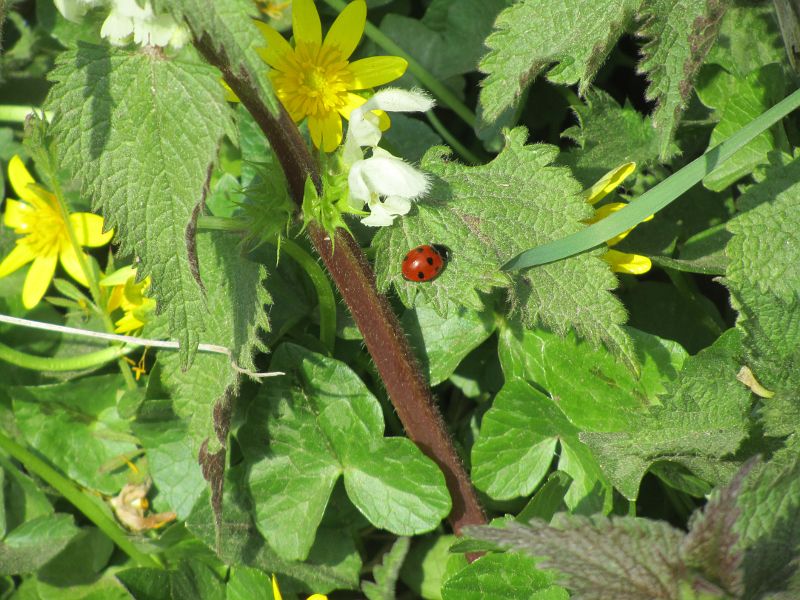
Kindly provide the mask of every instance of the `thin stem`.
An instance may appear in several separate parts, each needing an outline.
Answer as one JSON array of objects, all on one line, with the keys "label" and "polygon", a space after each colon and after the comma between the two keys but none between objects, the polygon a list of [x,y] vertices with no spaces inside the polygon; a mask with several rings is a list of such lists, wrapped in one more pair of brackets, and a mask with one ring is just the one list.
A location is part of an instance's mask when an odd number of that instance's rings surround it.
[{"label": "thin stem", "polygon": [[482,161],[456,138],[450,132],[441,122],[432,110],[425,113],[425,115],[435,130],[445,141],[453,149],[466,161],[471,164],[476,165],[481,164]]},{"label": "thin stem", "polygon": [[281,243],[281,248],[302,267],[311,280],[317,293],[319,309],[320,329],[320,341],[328,350],[329,354],[333,355],[335,346],[337,317],[336,310],[336,301],[328,278],[315,259],[296,243],[288,239],[284,239]]},{"label": "thin stem", "polygon": [[4,344],[0,343],[0,359],[19,367],[40,371],[77,371],[97,367],[123,356],[136,349],[132,346],[112,346],[99,351],[68,357],[42,357],[21,352]]},{"label": "thin stem", "polygon": [[17,105],[0,105],[0,121],[7,122],[21,123],[25,121],[26,118],[33,110],[31,106]]},{"label": "thin stem", "polygon": [[107,508],[97,499],[89,495],[82,490],[73,482],[54,469],[34,454],[9,438],[4,433],[0,432],[0,447],[23,465],[28,472],[35,474],[56,490],[113,541],[121,550],[142,567],[163,568],[163,566],[155,556],[144,553],[135,546],[127,535],[107,513]]},{"label": "thin stem", "polygon": [[[423,66],[392,40],[368,21],[365,28],[365,35],[390,54],[404,58],[408,63],[408,69],[419,81],[425,87],[444,104],[452,110],[473,129],[475,129],[477,120],[475,114],[451,91]],[[344,0],[324,0],[326,4],[341,12],[347,4]]]},{"label": "thin stem", "polygon": [[[380,374],[389,396],[411,440],[442,469],[451,496],[453,507],[449,519],[456,533],[460,533],[463,526],[487,523],[480,503],[439,412],[426,381],[397,318],[385,297],[377,292],[374,273],[357,242],[345,230],[337,229],[335,233],[335,251],[330,235],[314,222],[307,226],[308,236],[324,262],[364,339],[365,344]],[[232,65],[224,52],[206,34],[194,40],[195,45],[206,61],[220,70],[224,79],[245,106],[267,138],[286,176],[288,189],[298,207],[302,205],[306,179],[310,179],[321,192],[321,180],[318,168],[293,121],[281,106],[274,116],[261,99],[251,77],[236,65]]]}]

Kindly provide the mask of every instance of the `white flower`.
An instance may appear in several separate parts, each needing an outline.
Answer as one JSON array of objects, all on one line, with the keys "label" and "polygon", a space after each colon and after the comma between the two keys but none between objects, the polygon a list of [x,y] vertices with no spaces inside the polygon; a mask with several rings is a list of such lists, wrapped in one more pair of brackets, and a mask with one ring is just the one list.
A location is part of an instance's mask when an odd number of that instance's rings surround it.
[{"label": "white flower", "polygon": [[79,22],[82,17],[92,8],[102,5],[102,0],[54,0],[54,4],[61,14],[68,20],[75,22]]},{"label": "white flower", "polygon": [[[349,202],[354,209],[361,210],[366,203],[370,209],[370,215],[361,220],[367,226],[386,226],[391,224],[396,216],[408,214],[412,201],[422,196],[428,191],[430,183],[426,175],[401,159],[378,147],[382,132],[379,127],[378,117],[373,111],[404,112],[427,111],[433,107],[433,100],[420,92],[388,88],[377,93],[364,104],[351,112],[343,153],[344,164],[349,167],[348,183],[349,187]],[[363,159],[362,146],[371,147],[373,152],[369,158]]]}]

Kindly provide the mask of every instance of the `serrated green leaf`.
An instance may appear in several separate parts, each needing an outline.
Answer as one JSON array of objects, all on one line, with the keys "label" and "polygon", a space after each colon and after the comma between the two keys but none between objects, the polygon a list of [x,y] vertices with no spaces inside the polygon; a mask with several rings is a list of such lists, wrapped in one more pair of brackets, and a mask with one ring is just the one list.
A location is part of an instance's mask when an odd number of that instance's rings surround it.
[{"label": "serrated green leaf", "polygon": [[70,541],[78,534],[79,530],[75,525],[72,515],[58,514],[40,516],[24,523],[10,532],[0,543],[0,574],[7,575],[30,573],[42,566],[64,549]]},{"label": "serrated green leaf", "polygon": [[250,470],[249,485],[256,503],[256,516],[259,529],[275,550],[284,557],[297,560],[305,558],[313,542],[334,484],[342,475],[349,498],[373,525],[401,535],[411,535],[433,529],[450,511],[450,499],[443,476],[434,463],[406,438],[383,438],[384,423],[380,405],[359,378],[345,364],[291,344],[283,344],[273,355],[271,369],[289,373],[265,389],[260,400],[250,405],[247,422],[238,435],[242,446],[255,460]]},{"label": "serrated green leaf", "polygon": [[610,52],[619,37],[628,27],[642,0],[605,0],[589,3],[578,0],[570,0],[554,3],[543,0],[523,0],[500,13],[495,23],[495,31],[484,41],[490,52],[482,59],[478,68],[489,76],[484,80],[480,100],[486,121],[493,121],[520,96],[525,86],[551,64],[558,63],[547,75],[550,80],[564,84],[580,83],[580,90],[584,91]]},{"label": "serrated green leaf", "polygon": [[537,557],[545,557],[537,562],[539,568],[554,568],[561,573],[564,584],[574,597],[584,600],[639,600],[643,598],[654,600],[676,600],[681,597],[678,592],[684,570],[678,551],[684,533],[664,522],[626,517],[606,518],[599,516],[591,518],[561,513],[554,518],[552,526],[537,520],[526,526],[512,522],[504,528],[488,527],[469,527],[467,534],[482,540],[498,543],[505,547]]},{"label": "serrated green leaf", "polygon": [[397,539],[390,550],[384,556],[380,565],[376,565],[373,571],[374,583],[368,581],[362,582],[362,591],[369,600],[395,600],[395,587],[401,567],[410,547],[410,538],[403,537]]},{"label": "serrated green leaf", "polygon": [[223,508],[218,525],[211,505],[209,491],[204,492],[186,523],[188,529],[208,546],[212,548],[224,563],[256,567],[268,573],[286,574],[281,579],[282,589],[289,589],[283,581],[293,582],[293,587],[312,592],[327,593],[334,589],[357,589],[359,582],[360,558],[350,537],[342,534],[340,530],[318,530],[316,540],[305,562],[287,561],[276,554],[259,533],[251,516],[254,510],[249,494],[244,491],[241,472],[230,468],[226,473],[223,494]]},{"label": "serrated green leaf", "polygon": [[660,134],[660,152],[663,157],[667,155],[668,148],[691,93],[693,80],[715,40],[727,5],[727,0],[653,0],[642,3],[642,16],[646,21],[639,33],[649,40],[643,49],[643,57],[638,68],[640,72],[646,74],[650,83],[646,92],[647,99],[658,103],[653,115],[653,122]]},{"label": "serrated green leaf", "polygon": [[736,329],[727,332],[711,347],[686,360],[682,370],[666,395],[661,397],[662,405],[628,414],[626,429],[613,433],[582,432],[579,438],[592,449],[605,473],[623,495],[631,500],[636,499],[640,481],[651,464],[660,460],[672,461],[683,465],[700,477],[712,483],[723,483],[732,476],[737,464],[732,456],[749,431],[750,391],[736,379],[741,363],[741,336]]},{"label": "serrated green leaf", "polygon": [[[526,323],[540,323],[562,334],[573,326],[580,335],[596,343],[603,341],[633,365],[631,342],[618,325],[624,320],[624,309],[609,291],[616,286],[615,277],[595,251],[511,275],[500,272],[500,265],[523,250],[582,229],[581,221],[591,216],[591,209],[580,195],[581,188],[564,167],[551,166],[557,149],[543,145],[524,145],[526,130],[519,128],[508,133],[505,148],[489,165],[467,167],[448,160],[442,149],[431,149],[423,162],[423,167],[437,178],[427,201],[418,203],[416,211],[377,233],[373,241],[376,252],[376,273],[379,286],[383,291],[393,284],[403,303],[411,307],[419,296],[440,314],[446,315],[459,305],[476,310],[484,308],[479,292],[488,292],[495,287],[509,287],[513,305]],[[451,250],[451,257],[441,275],[432,282],[419,283],[403,280],[399,266],[409,249],[424,243],[442,244]]]},{"label": "serrated green leaf", "polygon": [[[743,77],[735,77],[719,67],[710,66],[701,71],[696,90],[699,98],[707,106],[714,109],[719,120],[712,132],[708,147],[712,148],[729,137],[782,98],[785,86],[782,68],[779,64],[770,64],[762,67]],[[779,123],[773,129],[763,132],[703,179],[703,184],[710,190],[721,191],[742,177],[748,175],[758,166],[767,162],[767,154],[785,144],[785,135],[782,131],[782,127]]]},{"label": "serrated green leaf", "polygon": [[522,380],[511,376],[495,398],[491,409],[484,415],[479,436],[472,449],[471,458],[474,485],[496,499],[509,499],[530,494],[549,471],[557,444],[560,444],[559,469],[570,475],[574,481],[567,503],[574,507],[580,504],[595,503],[591,497],[601,492],[600,506],[591,506],[596,510],[611,510],[611,487],[591,452],[578,439],[579,429],[573,425],[555,402]]},{"label": "serrated green leaf", "polygon": [[580,147],[570,149],[559,157],[559,161],[569,166],[582,185],[588,188],[611,170],[626,162],[635,162],[640,170],[659,159],[659,139],[650,122],[627,102],[622,107],[605,91],[595,88],[588,88],[585,93],[584,104],[572,105],[579,124],[567,129],[561,135],[572,140]]},{"label": "serrated green leaf", "polygon": [[448,317],[443,318],[432,309],[420,304],[415,309],[406,311],[401,320],[403,328],[429,376],[430,385],[436,385],[450,377],[461,362],[469,353],[491,336],[495,328],[494,316],[489,310],[481,313],[463,308],[452,312]]},{"label": "serrated green leaf", "polygon": [[110,495],[116,494],[126,482],[126,472],[106,473],[100,468],[112,460],[136,451],[136,446],[126,423],[116,413],[116,393],[124,386],[119,374],[85,378],[63,384],[11,387],[8,391],[13,399],[16,422],[29,444],[73,480],[83,486]]},{"label": "serrated green leaf", "polygon": [[45,107],[55,113],[52,128],[60,163],[79,179],[82,191],[103,214],[109,227],[115,226],[121,252],[135,254],[141,261],[137,276],[152,275],[150,292],[157,302],[159,310],[167,315],[171,333],[181,341],[184,368],[204,334],[204,319],[207,309],[201,289],[192,274],[186,236],[194,207],[199,204],[221,139],[230,125],[230,115],[223,98],[223,92],[214,70],[201,64],[167,60],[156,51],[127,52],[113,48],[82,45],[63,54],[50,76],[55,82]]},{"label": "serrated green leaf", "polygon": [[556,585],[554,574],[539,570],[533,557],[520,554],[507,553],[505,554],[489,554],[473,562],[447,580],[442,589],[442,600],[480,600],[491,596],[497,598],[527,598],[531,600],[567,600],[570,596],[566,590]]}]

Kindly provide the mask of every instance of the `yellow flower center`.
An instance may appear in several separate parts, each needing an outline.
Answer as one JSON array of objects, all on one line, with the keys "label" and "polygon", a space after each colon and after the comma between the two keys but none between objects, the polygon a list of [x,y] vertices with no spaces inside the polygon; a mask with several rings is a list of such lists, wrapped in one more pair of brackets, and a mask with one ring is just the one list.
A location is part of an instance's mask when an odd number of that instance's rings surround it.
[{"label": "yellow flower center", "polygon": [[270,72],[278,97],[296,121],[308,116],[322,117],[331,112],[336,112],[347,104],[348,90],[352,87],[353,77],[348,67],[348,62],[337,47],[322,47],[316,44],[299,43],[292,54],[286,56],[288,67],[285,71],[274,70]]},{"label": "yellow flower center", "polygon": [[16,233],[25,234],[17,243],[28,245],[36,256],[47,256],[59,253],[62,246],[69,243],[69,239],[66,226],[61,215],[53,205],[55,200],[47,204],[42,202],[35,211],[31,211],[27,216],[26,222],[20,227],[16,229]]}]

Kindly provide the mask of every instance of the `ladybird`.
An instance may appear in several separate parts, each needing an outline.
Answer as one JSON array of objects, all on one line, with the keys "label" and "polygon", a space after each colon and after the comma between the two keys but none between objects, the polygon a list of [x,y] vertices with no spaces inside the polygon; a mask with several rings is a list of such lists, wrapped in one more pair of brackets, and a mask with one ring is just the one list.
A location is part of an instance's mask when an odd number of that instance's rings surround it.
[{"label": "ladybird", "polygon": [[443,270],[448,256],[447,249],[442,246],[434,245],[421,245],[414,248],[407,253],[402,263],[402,274],[405,279],[412,281],[421,282],[430,281],[436,278]]}]

